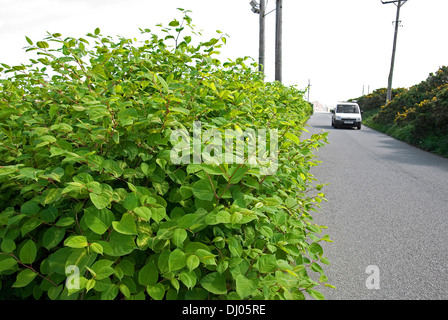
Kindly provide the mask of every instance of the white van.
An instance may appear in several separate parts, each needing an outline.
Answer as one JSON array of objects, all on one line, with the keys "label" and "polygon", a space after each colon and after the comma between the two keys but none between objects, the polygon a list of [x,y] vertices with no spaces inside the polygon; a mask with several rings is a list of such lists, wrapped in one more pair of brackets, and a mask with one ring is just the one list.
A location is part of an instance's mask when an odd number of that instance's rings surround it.
[{"label": "white van", "polygon": [[345,127],[357,127],[360,131],[362,122],[362,115],[361,117],[362,112],[359,107],[358,103],[348,102],[339,102],[336,106],[332,111],[333,115],[332,116],[332,121],[331,123],[334,128]]}]

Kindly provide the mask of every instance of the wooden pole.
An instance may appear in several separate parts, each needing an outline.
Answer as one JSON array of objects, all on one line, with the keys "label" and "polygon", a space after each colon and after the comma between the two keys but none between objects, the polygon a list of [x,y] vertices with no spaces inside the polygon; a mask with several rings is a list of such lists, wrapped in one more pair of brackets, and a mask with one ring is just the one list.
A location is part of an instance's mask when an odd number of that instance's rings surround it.
[{"label": "wooden pole", "polygon": [[281,82],[282,82],[282,6],[283,0],[276,0],[276,34],[275,57],[275,80]]},{"label": "wooden pole", "polygon": [[[397,5],[397,11],[395,23],[394,39],[390,71],[388,81],[388,85],[386,97],[386,105],[392,98],[392,85],[394,68],[396,51],[397,40],[399,23],[401,21],[399,20],[400,14],[400,9],[401,7],[406,1],[398,0],[399,1],[383,2],[384,3],[393,3]],[[398,4],[395,3],[398,2]]]},{"label": "wooden pole", "polygon": [[310,99],[309,101],[310,94],[310,90],[311,86],[310,79],[308,79],[308,85],[307,92],[308,90],[307,95],[307,100],[309,103]]},{"label": "wooden pole", "polygon": [[259,27],[259,70],[260,72],[264,72],[265,59],[265,6],[265,0],[260,0]]}]

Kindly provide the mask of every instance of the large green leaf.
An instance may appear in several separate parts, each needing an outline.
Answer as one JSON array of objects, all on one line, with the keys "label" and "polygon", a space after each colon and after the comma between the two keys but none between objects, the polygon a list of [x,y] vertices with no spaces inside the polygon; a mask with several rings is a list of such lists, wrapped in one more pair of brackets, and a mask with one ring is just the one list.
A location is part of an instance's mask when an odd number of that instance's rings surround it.
[{"label": "large green leaf", "polygon": [[114,262],[115,261],[113,261],[106,259],[101,259],[94,263],[91,267],[92,268],[88,268],[93,274],[95,279],[99,281],[107,278],[115,273],[114,267],[113,269],[112,266]]},{"label": "large green leaf", "polygon": [[254,280],[249,279],[245,277],[246,276],[239,274],[236,278],[236,291],[242,300],[248,297],[254,293],[257,288],[257,282]]},{"label": "large green leaf", "polygon": [[186,260],[186,264],[189,270],[191,271],[195,269],[199,266],[200,262],[200,258],[195,255],[190,255]]},{"label": "large green leaf", "polygon": [[192,187],[192,191],[194,195],[195,196],[199,199],[207,201],[209,201],[213,200],[214,196],[214,191],[210,182],[211,181],[205,180],[199,180],[193,184]]},{"label": "large green leaf", "polygon": [[150,220],[152,216],[152,212],[150,208],[145,206],[141,206],[139,207],[135,207],[137,208],[133,209],[134,213],[136,214],[140,217],[146,221],[148,221]]},{"label": "large green leaf", "polygon": [[63,189],[50,189],[46,195],[44,199],[43,204],[46,205],[50,204],[56,201],[61,198],[62,192],[63,194]]},{"label": "large green leaf", "polygon": [[27,264],[31,264],[35,261],[37,253],[37,248],[35,242],[32,240],[27,240],[23,245],[19,253],[19,258],[22,263]]},{"label": "large green leaf", "polygon": [[154,285],[148,285],[146,289],[149,296],[155,300],[162,300],[165,294],[165,289],[163,285],[164,284],[158,283]]},{"label": "large green leaf", "polygon": [[177,247],[182,247],[184,242],[186,239],[188,235],[185,229],[175,229],[172,236],[173,242]]},{"label": "large green leaf", "polygon": [[241,181],[241,179],[245,176],[249,169],[246,165],[234,165],[229,169],[228,174],[229,178],[230,177],[229,183],[234,184],[235,184]]},{"label": "large green leaf", "polygon": [[12,285],[13,288],[17,288],[24,287],[31,283],[37,275],[38,274],[30,269],[25,269],[18,273],[17,276],[16,280]]},{"label": "large green leaf", "polygon": [[111,160],[105,160],[103,165],[105,170],[105,171],[110,173],[117,178],[121,176],[123,174],[123,170],[120,166],[118,162]]},{"label": "large green leaf", "polygon": [[195,223],[198,219],[198,215],[194,214],[185,214],[179,218],[178,223],[179,228],[185,229],[189,229],[191,226],[195,224]]},{"label": "large green leaf", "polygon": [[139,196],[135,193],[130,193],[129,195],[128,193],[123,203],[124,208],[125,208],[129,211],[131,211],[135,209],[135,208],[139,206]]},{"label": "large green leaf", "polygon": [[110,203],[112,199],[111,198],[108,194],[104,193],[99,194],[91,193],[90,192],[89,196],[92,202],[98,210],[99,209],[103,209],[107,207]]},{"label": "large green leaf", "polygon": [[5,255],[0,255],[0,273],[4,271],[12,269],[17,265],[18,261],[12,257]]},{"label": "large green leaf", "polygon": [[69,267],[74,266],[78,267],[81,275],[84,272],[86,267],[90,267],[95,260],[96,260],[97,254],[92,253],[88,253],[87,249],[83,248],[70,248],[70,253],[65,261],[65,268],[64,273]]},{"label": "large green leaf", "polygon": [[142,286],[155,285],[158,281],[159,275],[157,267],[155,263],[153,262],[147,264],[139,270],[138,279],[139,284],[144,285]]},{"label": "large green leaf", "polygon": [[215,225],[223,223],[223,224],[232,222],[231,221],[231,214],[228,212],[224,210],[219,210],[221,211],[215,211],[210,213],[206,216],[205,221],[208,225]]},{"label": "large green leaf", "polygon": [[155,204],[149,207],[151,211],[151,217],[154,221],[159,222],[163,220],[166,216],[166,208],[161,205]]},{"label": "large green leaf", "polygon": [[97,241],[103,248],[105,254],[112,256],[122,256],[126,255],[130,253],[135,249],[136,249],[136,245],[134,241],[134,236],[126,235],[113,231],[111,233],[108,241]]},{"label": "large green leaf", "polygon": [[300,140],[297,136],[290,132],[286,132],[284,136],[288,139],[294,142],[295,144],[300,145]]},{"label": "large green leaf", "polygon": [[47,42],[43,41],[38,41],[36,44],[39,48],[44,49],[45,49],[49,48],[49,44]]},{"label": "large green leaf", "polygon": [[69,247],[64,247],[57,250],[48,257],[47,260],[50,273],[54,273],[55,274],[65,276],[66,264],[66,262],[72,253],[73,249]]},{"label": "large green leaf", "polygon": [[112,224],[114,229],[118,232],[125,235],[136,235],[137,233],[136,225],[134,217],[131,214],[125,213],[120,221],[113,221]]},{"label": "large green leaf", "polygon": [[276,258],[274,255],[262,255],[258,260],[257,265],[258,263],[258,268],[261,274],[262,273],[269,273],[274,271],[277,269],[277,265]]},{"label": "large green leaf", "polygon": [[212,293],[220,295],[221,294],[227,294],[227,290],[226,279],[225,275],[220,274],[217,272],[212,272],[201,279],[200,283],[203,288]]},{"label": "large green leaf", "polygon": [[64,241],[64,245],[73,248],[83,248],[88,246],[88,242],[86,237],[84,236],[70,236]]},{"label": "large green leaf", "polygon": [[310,296],[317,300],[325,300],[325,296],[320,292],[316,290],[312,289],[308,289],[306,290],[310,295]]},{"label": "large green leaf", "polygon": [[15,244],[14,240],[8,238],[4,238],[1,243],[1,244],[0,248],[3,253],[9,253],[13,252],[16,248],[16,244]]},{"label": "large green leaf", "polygon": [[89,244],[89,250],[91,250],[91,252],[96,253],[103,255],[104,250],[102,246],[98,243],[94,242],[94,243]]},{"label": "large green leaf", "polygon": [[186,254],[180,249],[176,249],[170,254],[168,262],[169,271],[175,271],[181,269],[186,266]]},{"label": "large green leaf", "polygon": [[86,208],[84,214],[84,219],[88,227],[94,232],[100,235],[104,234],[112,224],[112,222],[115,218],[114,214],[110,210],[103,208],[104,209],[99,209],[93,206]]},{"label": "large green leaf", "polygon": [[[22,225],[21,230],[22,237],[24,237],[24,236],[38,227],[42,224],[42,220],[33,218],[31,218]],[[22,216],[17,216],[20,217],[24,217]]]},{"label": "large green leaf", "polygon": [[28,201],[22,205],[20,210],[22,214],[31,215],[37,214],[40,210],[40,209],[37,202],[33,201]]},{"label": "large green leaf", "polygon": [[115,284],[111,284],[107,286],[106,290],[102,291],[101,294],[101,300],[114,300],[118,294],[119,290],[119,287]]},{"label": "large green leaf", "polygon": [[157,265],[161,273],[164,273],[169,271],[169,260],[171,253],[171,251],[169,250],[163,250],[160,254],[158,258]]},{"label": "large green leaf", "polygon": [[323,254],[323,249],[321,245],[316,242],[312,243],[309,247],[309,251],[314,254],[321,255]]},{"label": "large green leaf", "polygon": [[42,245],[48,250],[52,249],[53,248],[59,244],[62,240],[65,234],[65,229],[61,228],[52,227],[48,229],[47,229],[44,234],[42,240]]},{"label": "large green leaf", "polygon": [[182,271],[179,275],[179,280],[182,281],[187,288],[193,288],[196,284],[197,278],[195,272],[190,272]]}]

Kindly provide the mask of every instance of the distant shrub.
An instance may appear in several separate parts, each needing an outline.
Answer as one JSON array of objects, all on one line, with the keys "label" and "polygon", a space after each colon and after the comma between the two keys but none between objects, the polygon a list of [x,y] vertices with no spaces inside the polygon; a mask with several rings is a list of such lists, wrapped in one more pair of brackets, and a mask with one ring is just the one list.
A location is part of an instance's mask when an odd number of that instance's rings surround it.
[{"label": "distant shrub", "polygon": [[386,88],[379,89],[368,95],[356,98],[362,109],[368,111],[368,116],[367,123],[378,130],[386,132],[394,137],[418,146],[424,149],[443,155],[448,156],[448,67],[442,66],[437,72],[429,74],[428,78],[420,83],[409,88],[399,88],[393,90],[393,98],[389,103],[385,104],[386,95]]},{"label": "distant shrub", "polygon": [[[386,96],[387,90],[386,88],[375,89],[372,93],[362,96],[356,99],[355,99],[360,106],[361,110],[370,112],[371,111],[379,111],[381,107],[385,104],[386,100]],[[392,90],[392,98],[393,98],[407,90],[404,88],[398,88]]]}]

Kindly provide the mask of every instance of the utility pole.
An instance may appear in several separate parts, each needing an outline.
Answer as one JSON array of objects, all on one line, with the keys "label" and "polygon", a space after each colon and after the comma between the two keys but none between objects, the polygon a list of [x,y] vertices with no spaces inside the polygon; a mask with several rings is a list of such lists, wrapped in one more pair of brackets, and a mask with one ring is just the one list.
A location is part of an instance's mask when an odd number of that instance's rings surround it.
[{"label": "utility pole", "polygon": [[310,80],[311,79],[308,79],[308,83],[307,94],[307,102],[309,102],[310,92],[311,85]]},{"label": "utility pole", "polygon": [[276,9],[266,13],[266,0],[260,0],[260,4],[255,0],[251,0],[250,3],[253,12],[260,15],[259,20],[260,28],[259,33],[259,71],[263,72],[265,63],[265,18],[270,12],[276,11],[276,25],[275,48],[275,80],[281,82],[282,82],[282,6],[283,0],[276,0]]},{"label": "utility pole", "polygon": [[281,82],[282,82],[282,6],[283,0],[276,0],[276,32],[275,55],[275,80]]},{"label": "utility pole", "polygon": [[259,15],[259,71],[264,73],[265,57],[265,18],[266,4],[265,0],[260,0],[260,3],[254,0],[250,1],[250,3],[252,7],[251,11]]},{"label": "utility pole", "polygon": [[405,4],[407,0],[385,1],[381,0],[382,3],[385,4],[393,3],[397,6],[397,10],[395,24],[394,40],[393,47],[391,63],[390,71],[388,81],[388,86],[387,90],[386,103],[387,103],[391,100],[392,96],[392,85],[393,75],[395,60],[396,48],[398,32],[398,29],[400,21],[399,19],[400,15],[400,8]]},{"label": "utility pole", "polygon": [[260,72],[264,72],[265,59],[265,12],[266,8],[265,4],[265,0],[260,0],[260,6],[259,4],[260,9],[259,18],[259,70]]}]

